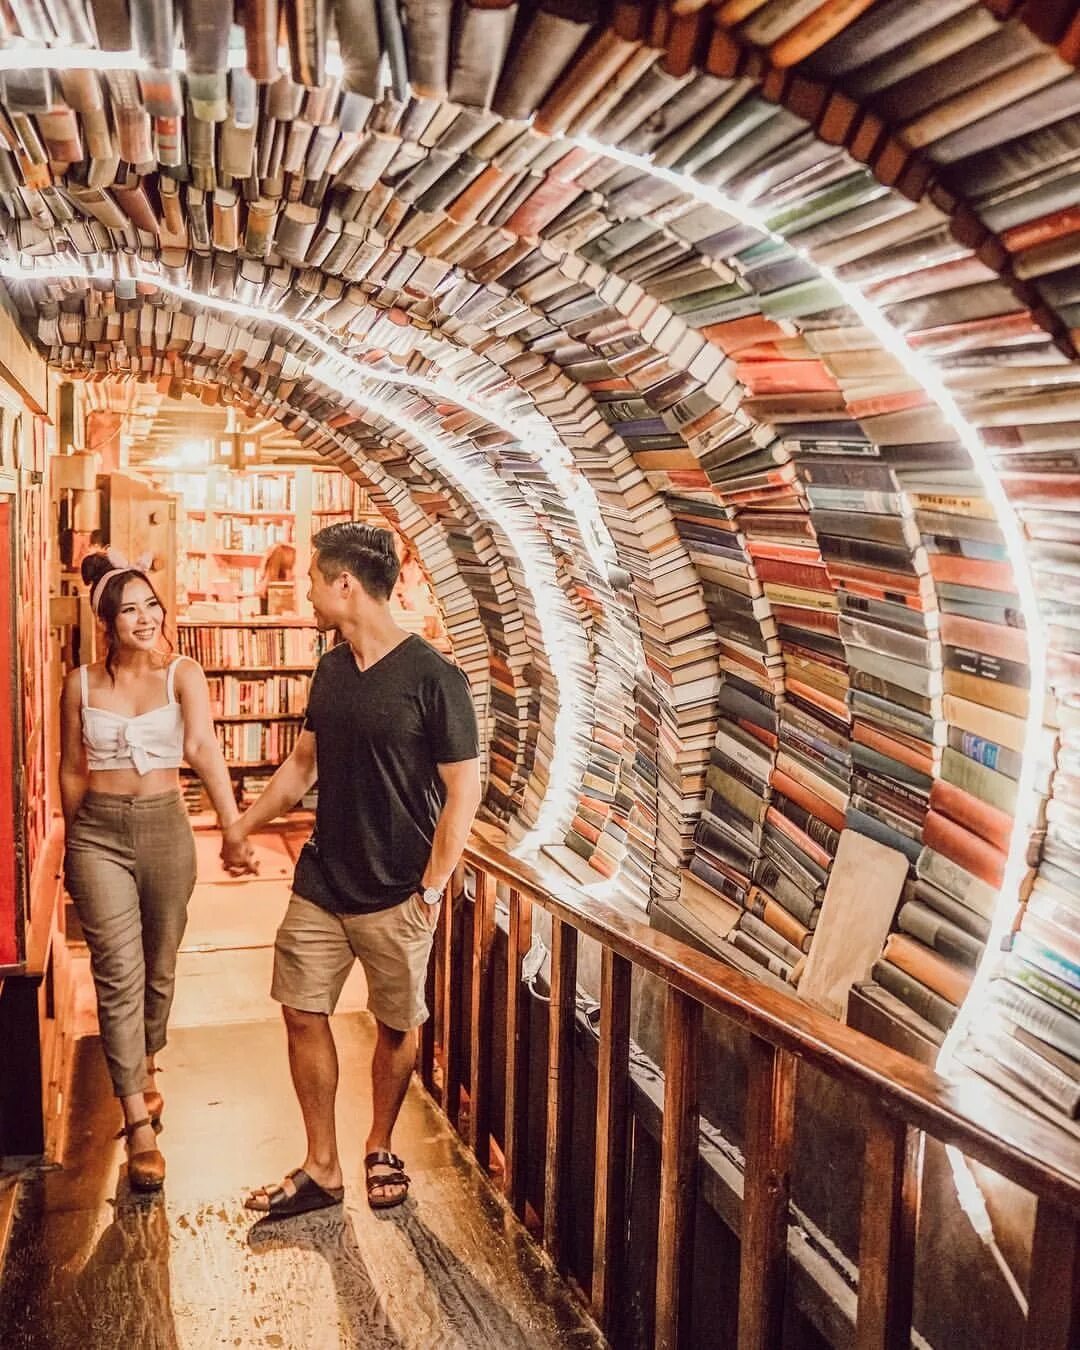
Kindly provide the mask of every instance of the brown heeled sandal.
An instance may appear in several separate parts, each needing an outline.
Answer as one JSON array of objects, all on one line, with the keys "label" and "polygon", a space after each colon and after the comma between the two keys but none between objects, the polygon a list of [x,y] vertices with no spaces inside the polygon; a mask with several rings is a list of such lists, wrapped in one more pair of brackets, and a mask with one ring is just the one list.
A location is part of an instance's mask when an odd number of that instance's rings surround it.
[{"label": "brown heeled sandal", "polygon": [[151,1125],[150,1117],[146,1116],[126,1126],[123,1132],[128,1146],[128,1178],[132,1189],[139,1191],[152,1191],[160,1189],[164,1184],[166,1168],[165,1159],[157,1148],[135,1152],[131,1152],[131,1140],[134,1133],[142,1126]]},{"label": "brown heeled sandal", "polygon": [[[143,1095],[149,1121],[155,1134],[160,1134],[163,1129],[163,1119],[164,1101],[161,1093],[156,1091],[147,1091]],[[113,1138],[120,1139],[126,1137],[126,1127],[122,1125]]]}]

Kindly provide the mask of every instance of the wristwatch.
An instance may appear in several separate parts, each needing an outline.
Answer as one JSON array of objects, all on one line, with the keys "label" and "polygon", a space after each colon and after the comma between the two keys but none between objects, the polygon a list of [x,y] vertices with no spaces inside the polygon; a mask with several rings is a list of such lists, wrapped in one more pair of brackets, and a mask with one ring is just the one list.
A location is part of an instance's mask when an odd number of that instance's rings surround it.
[{"label": "wristwatch", "polygon": [[422,888],[419,892],[420,897],[424,903],[430,906],[435,906],[442,900],[442,892],[441,888],[430,886]]}]

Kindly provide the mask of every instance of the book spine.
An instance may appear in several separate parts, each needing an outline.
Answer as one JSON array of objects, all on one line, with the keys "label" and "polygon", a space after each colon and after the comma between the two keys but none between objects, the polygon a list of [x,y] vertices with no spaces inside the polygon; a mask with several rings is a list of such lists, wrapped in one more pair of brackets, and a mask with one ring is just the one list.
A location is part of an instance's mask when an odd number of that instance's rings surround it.
[{"label": "book spine", "polygon": [[984,1054],[1001,1063],[1032,1089],[1072,1119],[1080,1112],[1080,1084],[1034,1051],[1008,1034],[981,1028],[975,1032],[974,1039],[976,1045]]}]

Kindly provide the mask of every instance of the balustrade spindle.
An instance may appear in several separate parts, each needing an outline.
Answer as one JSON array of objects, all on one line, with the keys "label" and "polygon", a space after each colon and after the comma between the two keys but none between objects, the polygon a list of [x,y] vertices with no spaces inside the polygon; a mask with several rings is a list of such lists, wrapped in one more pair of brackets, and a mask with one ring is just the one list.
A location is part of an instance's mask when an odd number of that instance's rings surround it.
[{"label": "balustrade spindle", "polygon": [[694,1210],[696,1200],[699,1123],[698,1094],[702,1007],[693,999],[668,985],[665,998],[665,1021],[664,1106],[661,1148],[660,1201],[657,1260],[655,1344],[658,1350],[678,1350],[688,1342],[693,1254]]},{"label": "balustrade spindle", "polygon": [[856,1338],[857,1350],[909,1350],[910,1345],[921,1162],[921,1134],[894,1117],[865,1102],[867,1121],[863,1174],[859,1248],[859,1275]]},{"label": "balustrade spindle", "polygon": [[510,889],[506,979],[506,1053],[503,1150],[504,1158],[504,1191],[508,1202],[520,1218],[525,1214],[525,1168],[528,1112],[530,995],[521,978],[522,962],[532,943],[532,904],[515,888]]},{"label": "balustrade spindle", "polygon": [[742,1205],[738,1334],[738,1350],[775,1350],[782,1342],[783,1312],[786,1280],[788,1211],[794,1119],[795,1060],[790,1054],[755,1036],[749,1041],[743,1201]]},{"label": "balustrade spindle", "polygon": [[576,1008],[577,930],[553,916],[551,934],[549,1035],[548,1039],[547,1146],[544,1195],[543,1242],[557,1267],[565,1270],[566,1197],[573,1108],[573,1051]]},{"label": "balustrade spindle", "polygon": [[492,1018],[492,993],[495,922],[495,882],[485,871],[478,870],[473,904],[472,955],[470,986],[471,1003],[469,1065],[469,1117],[468,1142],[481,1167],[486,1169],[490,1163],[490,1117]]},{"label": "balustrade spindle", "polygon": [[607,1334],[611,1329],[613,1305],[618,1298],[624,1270],[629,1107],[629,1070],[631,963],[606,948],[602,951],[598,1064],[594,1204],[594,1230],[591,1303],[600,1326]]}]

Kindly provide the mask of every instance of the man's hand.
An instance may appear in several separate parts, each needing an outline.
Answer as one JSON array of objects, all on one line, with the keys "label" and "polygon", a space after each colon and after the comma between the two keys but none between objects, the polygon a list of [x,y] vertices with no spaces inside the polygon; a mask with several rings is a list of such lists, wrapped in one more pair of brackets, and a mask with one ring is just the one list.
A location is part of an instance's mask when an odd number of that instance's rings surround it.
[{"label": "man's hand", "polygon": [[221,852],[221,859],[224,868],[231,876],[256,875],[258,871],[253,847],[235,824],[224,831]]},{"label": "man's hand", "polygon": [[424,900],[421,891],[415,892],[419,907],[423,913],[426,921],[433,931],[437,926],[442,905],[442,901],[433,905],[427,904]]}]

